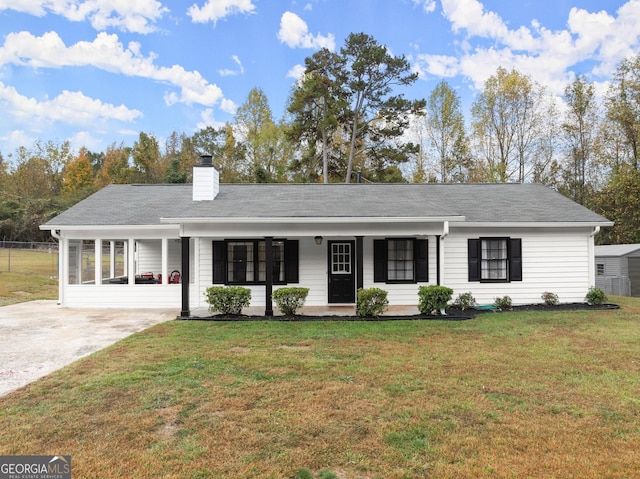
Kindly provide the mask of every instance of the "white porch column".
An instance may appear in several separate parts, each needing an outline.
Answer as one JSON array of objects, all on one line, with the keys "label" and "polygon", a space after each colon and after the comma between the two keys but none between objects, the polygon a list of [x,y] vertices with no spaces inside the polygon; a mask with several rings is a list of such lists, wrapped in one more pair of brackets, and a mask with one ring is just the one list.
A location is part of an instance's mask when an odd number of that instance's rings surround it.
[{"label": "white porch column", "polygon": [[58,266],[58,274],[59,276],[58,281],[59,285],[58,300],[58,305],[64,304],[64,294],[65,288],[68,283],[69,267],[68,255],[69,255],[68,249],[69,241],[63,237],[58,238],[59,243]]},{"label": "white porch column", "polygon": [[95,285],[100,286],[102,283],[102,239],[94,239],[95,261],[95,269],[94,267],[95,273]]},{"label": "white porch column", "polygon": [[168,238],[162,238],[161,249],[161,259],[162,263],[161,266],[162,284],[168,284]]},{"label": "white porch column", "polygon": [[132,238],[128,238],[128,269],[127,273],[128,277],[128,285],[135,285],[135,273],[136,275],[135,266],[135,240]]},{"label": "white porch column", "polygon": [[116,260],[115,241],[111,239],[110,244],[110,274],[109,278],[114,278],[116,275]]}]

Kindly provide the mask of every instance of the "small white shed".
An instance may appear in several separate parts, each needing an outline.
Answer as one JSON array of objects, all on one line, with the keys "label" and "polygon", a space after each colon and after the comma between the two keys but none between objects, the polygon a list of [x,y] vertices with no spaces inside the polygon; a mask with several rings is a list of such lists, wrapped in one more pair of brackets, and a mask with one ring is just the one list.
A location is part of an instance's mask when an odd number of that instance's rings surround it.
[{"label": "small white shed", "polygon": [[596,274],[595,285],[609,294],[640,297],[640,244],[623,244],[621,245],[603,245],[595,247],[595,254]]}]

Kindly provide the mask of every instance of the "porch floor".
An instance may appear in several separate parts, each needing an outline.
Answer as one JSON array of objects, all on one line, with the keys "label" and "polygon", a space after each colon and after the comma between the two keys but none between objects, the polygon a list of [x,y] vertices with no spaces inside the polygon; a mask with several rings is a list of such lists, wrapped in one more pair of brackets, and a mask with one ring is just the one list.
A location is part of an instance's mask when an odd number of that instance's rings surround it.
[{"label": "porch floor", "polygon": [[[355,316],[356,309],[355,305],[335,305],[331,306],[304,306],[297,313],[304,316]],[[389,306],[386,311],[382,316],[411,316],[419,314],[418,306],[412,305],[406,306],[398,305],[393,306]],[[243,308],[243,314],[249,316],[263,316],[265,312],[264,306],[255,306]],[[191,316],[195,318],[211,316],[207,307],[197,308],[191,311]],[[274,316],[280,316],[282,315],[278,309],[274,306]]]}]

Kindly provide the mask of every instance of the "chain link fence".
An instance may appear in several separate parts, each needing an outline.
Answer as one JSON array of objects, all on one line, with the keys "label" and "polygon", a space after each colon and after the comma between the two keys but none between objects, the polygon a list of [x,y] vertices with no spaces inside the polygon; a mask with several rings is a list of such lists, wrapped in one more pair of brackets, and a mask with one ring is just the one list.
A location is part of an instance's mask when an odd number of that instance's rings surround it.
[{"label": "chain link fence", "polygon": [[0,241],[0,273],[32,274],[57,278],[58,274],[58,243]]}]

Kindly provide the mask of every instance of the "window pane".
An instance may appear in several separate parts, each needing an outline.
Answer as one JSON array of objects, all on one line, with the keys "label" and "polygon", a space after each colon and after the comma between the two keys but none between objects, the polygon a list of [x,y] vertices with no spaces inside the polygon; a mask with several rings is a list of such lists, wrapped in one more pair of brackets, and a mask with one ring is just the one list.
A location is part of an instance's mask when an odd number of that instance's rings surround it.
[{"label": "window pane", "polygon": [[102,273],[103,284],[126,284],[127,267],[128,253],[127,255],[128,241],[124,240],[103,240],[101,249]]},{"label": "window pane", "polygon": [[[232,283],[262,283],[266,282],[266,242],[263,240],[253,240],[255,241],[231,242],[227,242],[227,282]],[[285,282],[285,272],[284,241],[280,240],[272,242],[272,281],[276,283],[281,283]]]},{"label": "window pane", "polygon": [[70,240],[68,248],[68,284],[80,284],[80,250],[81,242],[77,240]]},{"label": "window pane", "polygon": [[284,241],[273,241],[273,282],[285,282],[285,272],[284,249]]},{"label": "window pane", "polygon": [[228,281],[232,283],[238,283],[253,282],[255,273],[254,262],[254,246],[253,242],[229,242],[227,249],[227,269],[228,267],[227,275]]},{"label": "window pane", "polygon": [[95,242],[92,240],[83,240],[81,244],[81,284],[95,283]]},{"label": "window pane", "polygon": [[507,270],[508,266],[507,253],[507,239],[488,239],[482,241],[481,279],[507,280]]},{"label": "window pane", "polygon": [[393,281],[414,281],[414,263],[413,240],[387,240],[387,256],[388,280]]}]

